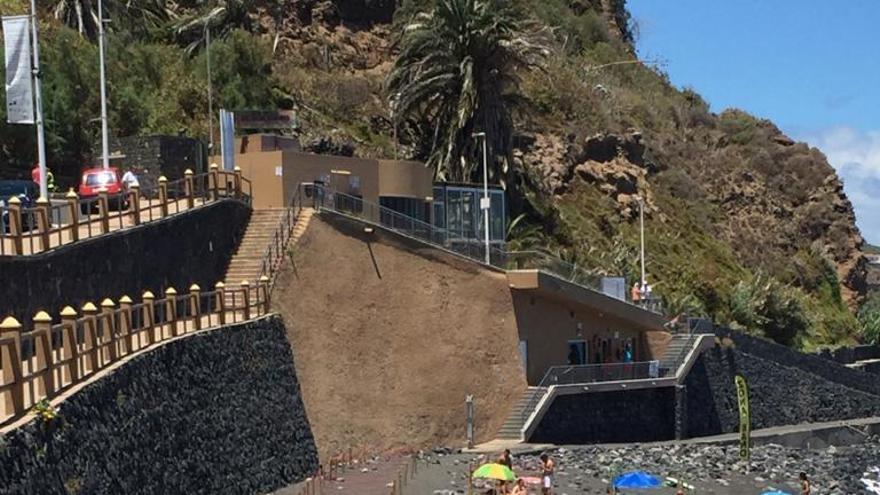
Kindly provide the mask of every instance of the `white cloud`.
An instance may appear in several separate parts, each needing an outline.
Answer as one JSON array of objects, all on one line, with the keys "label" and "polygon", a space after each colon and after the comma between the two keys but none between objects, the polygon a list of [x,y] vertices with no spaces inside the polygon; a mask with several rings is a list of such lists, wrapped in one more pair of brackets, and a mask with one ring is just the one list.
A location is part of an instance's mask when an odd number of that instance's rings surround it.
[{"label": "white cloud", "polygon": [[864,237],[873,244],[880,245],[880,131],[860,131],[847,127],[836,127],[798,137],[823,151],[844,182],[844,188],[854,207],[859,227]]}]

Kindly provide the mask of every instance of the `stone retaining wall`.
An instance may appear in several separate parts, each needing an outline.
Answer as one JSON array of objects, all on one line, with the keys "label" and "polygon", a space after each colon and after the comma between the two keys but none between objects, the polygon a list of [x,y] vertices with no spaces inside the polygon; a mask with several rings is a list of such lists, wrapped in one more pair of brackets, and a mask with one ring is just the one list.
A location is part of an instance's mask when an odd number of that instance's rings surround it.
[{"label": "stone retaining wall", "polygon": [[92,383],[59,406],[60,420],[48,423],[38,419],[0,438],[0,494],[163,494],[266,493],[301,480],[315,471],[318,461],[314,440],[301,398],[292,355],[281,317],[272,316],[255,321],[190,336],[151,350]]},{"label": "stone retaining wall", "polygon": [[[749,390],[752,429],[757,429],[777,426],[860,418],[880,415],[880,396],[849,388],[806,371],[780,364],[793,359],[783,353],[779,360],[770,360],[747,353],[738,344],[736,348],[719,346],[704,353],[695,364],[685,382],[687,389],[687,435],[691,437],[734,432],[738,430],[739,420],[734,377],[738,372],[745,376]],[[869,378],[873,375],[853,371]],[[841,367],[829,361],[828,366]],[[803,355],[812,359],[819,358]]]},{"label": "stone retaining wall", "polygon": [[137,300],[146,289],[160,295],[168,287],[174,286],[180,293],[195,283],[206,289],[223,279],[230,259],[248,222],[251,209],[244,204],[230,199],[210,204],[147,224],[76,242],[37,255],[0,257],[0,317],[13,316],[26,323],[41,309],[56,316],[64,304],[78,308],[87,301],[98,303],[106,297],[115,298],[125,295]]}]

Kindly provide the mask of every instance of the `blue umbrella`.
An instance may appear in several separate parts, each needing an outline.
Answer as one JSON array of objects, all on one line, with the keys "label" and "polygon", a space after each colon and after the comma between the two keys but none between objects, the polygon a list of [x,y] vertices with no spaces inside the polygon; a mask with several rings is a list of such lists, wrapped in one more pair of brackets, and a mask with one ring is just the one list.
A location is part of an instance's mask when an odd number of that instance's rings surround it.
[{"label": "blue umbrella", "polygon": [[762,493],[761,495],[792,495],[786,492],[774,490],[775,491],[767,491]]},{"label": "blue umbrella", "polygon": [[619,475],[614,480],[614,488],[644,489],[659,488],[661,485],[661,480],[658,478],[645,472],[639,471],[634,471]]}]

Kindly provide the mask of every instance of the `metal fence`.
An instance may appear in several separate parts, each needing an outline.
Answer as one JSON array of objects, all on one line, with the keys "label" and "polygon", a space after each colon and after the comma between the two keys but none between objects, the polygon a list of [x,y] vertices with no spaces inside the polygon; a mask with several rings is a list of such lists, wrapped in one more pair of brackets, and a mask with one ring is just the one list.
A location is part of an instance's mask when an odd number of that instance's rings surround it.
[{"label": "metal fence", "polygon": [[71,191],[62,199],[49,200],[42,197],[34,206],[23,206],[18,198],[9,198],[6,205],[0,207],[0,256],[33,255],[60,246],[121,229],[155,221],[205,204],[223,199],[235,199],[249,203],[252,194],[250,181],[241,176],[240,171],[229,172],[213,168],[209,173],[195,174],[188,171],[183,179],[168,181],[161,177],[157,187],[142,189],[136,185],[124,192],[113,194],[104,191],[93,197],[80,197]]}]

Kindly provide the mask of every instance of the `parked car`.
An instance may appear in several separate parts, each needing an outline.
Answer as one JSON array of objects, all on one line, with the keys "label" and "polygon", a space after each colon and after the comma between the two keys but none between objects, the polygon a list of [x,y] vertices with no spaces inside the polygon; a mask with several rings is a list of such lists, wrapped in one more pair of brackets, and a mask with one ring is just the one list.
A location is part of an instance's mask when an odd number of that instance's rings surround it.
[{"label": "parked car", "polygon": [[[114,166],[107,168],[90,168],[83,171],[81,182],[78,189],[78,194],[81,199],[91,199],[97,197],[101,190],[106,190],[109,196],[109,203],[110,208],[119,209],[127,208],[128,204],[121,178],[120,170]],[[84,214],[90,213],[89,208],[90,203],[83,203],[81,208]],[[96,206],[92,206],[91,210],[95,210]],[[96,205],[96,203],[91,203],[91,205]]]},{"label": "parked car", "polygon": [[[39,186],[34,182],[27,180],[2,180],[0,183],[0,206],[7,207],[10,197],[17,197],[21,202],[22,208],[30,208],[36,205],[36,200],[39,196]],[[0,217],[0,229],[7,234],[10,230],[9,217],[8,211],[4,208]],[[35,220],[33,215],[23,215],[22,220],[22,224],[23,230],[32,230]]]}]

